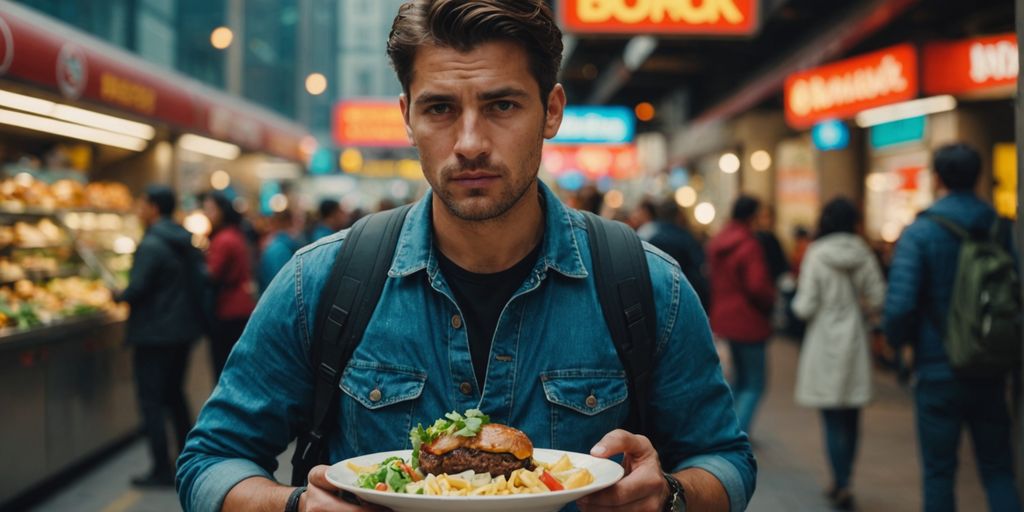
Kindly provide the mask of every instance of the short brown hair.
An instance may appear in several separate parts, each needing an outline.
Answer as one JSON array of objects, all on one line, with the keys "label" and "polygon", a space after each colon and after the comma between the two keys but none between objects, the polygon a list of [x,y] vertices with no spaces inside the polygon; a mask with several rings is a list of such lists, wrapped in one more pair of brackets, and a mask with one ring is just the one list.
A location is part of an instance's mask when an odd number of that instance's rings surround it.
[{"label": "short brown hair", "polygon": [[544,0],[411,0],[400,7],[389,36],[387,52],[405,93],[409,95],[409,88],[412,80],[413,64],[418,47],[426,44],[452,48],[461,52],[469,51],[483,43],[494,41],[508,41],[521,44],[527,52],[531,73],[539,85],[542,103],[546,104],[548,96],[554,87],[561,61],[563,47],[560,30],[554,20],[551,10]]}]

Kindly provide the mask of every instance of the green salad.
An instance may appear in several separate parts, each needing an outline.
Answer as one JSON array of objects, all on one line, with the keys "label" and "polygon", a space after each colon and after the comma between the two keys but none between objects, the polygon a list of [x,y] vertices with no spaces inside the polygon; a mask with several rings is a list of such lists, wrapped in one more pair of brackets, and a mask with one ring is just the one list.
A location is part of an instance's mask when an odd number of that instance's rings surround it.
[{"label": "green salad", "polygon": [[[400,457],[390,457],[378,465],[378,469],[374,472],[362,474],[358,476],[357,485],[362,488],[382,490],[390,490],[395,492],[404,493],[407,485],[413,481],[413,474],[411,469]],[[387,487],[381,488],[381,484]]]}]

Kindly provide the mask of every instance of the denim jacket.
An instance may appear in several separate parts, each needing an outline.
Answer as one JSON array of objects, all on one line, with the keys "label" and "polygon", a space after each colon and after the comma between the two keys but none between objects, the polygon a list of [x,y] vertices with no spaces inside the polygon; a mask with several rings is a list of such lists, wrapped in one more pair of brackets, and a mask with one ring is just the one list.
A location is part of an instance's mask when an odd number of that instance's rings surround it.
[{"label": "denim jacket", "polygon": [[[503,310],[497,323],[483,390],[475,382],[465,325],[451,290],[439,269],[432,234],[430,193],[408,212],[382,296],[360,343],[341,377],[336,431],[328,442],[331,462],[363,454],[410,447],[409,429],[418,424],[428,425],[448,411],[480,408],[495,421],[522,429],[538,447],[587,453],[605,434],[624,425],[629,407],[625,372],[610,337],[595,290],[584,220],[579,212],[567,208],[542,184],[546,207],[543,246],[533,270]],[[178,491],[185,511],[218,511],[227,492],[241,480],[255,476],[272,477],[277,460],[311,415],[314,377],[309,361],[314,318],[323,285],[345,236],[345,230],[300,250],[271,283],[232,353],[220,381],[203,410],[178,462]],[[727,490],[733,511],[744,510],[754,490],[756,465],[745,433],[740,430],[699,300],[671,258],[645,243],[657,308],[656,366],[649,409],[653,419],[651,436],[666,472],[697,466],[716,476]]]}]

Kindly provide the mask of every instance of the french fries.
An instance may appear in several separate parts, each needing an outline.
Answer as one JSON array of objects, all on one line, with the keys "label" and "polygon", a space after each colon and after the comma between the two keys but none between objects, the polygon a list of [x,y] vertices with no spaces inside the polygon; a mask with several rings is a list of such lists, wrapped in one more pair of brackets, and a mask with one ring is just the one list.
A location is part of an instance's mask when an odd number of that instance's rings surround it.
[{"label": "french fries", "polygon": [[[568,456],[563,454],[555,463],[546,463],[534,460],[536,468],[532,471],[524,469],[516,469],[507,480],[503,474],[490,479],[488,475],[475,474],[471,471],[454,475],[443,474],[437,475],[428,474],[420,481],[408,484],[406,492],[431,496],[502,496],[524,494],[535,494],[553,492],[541,481],[541,475],[546,471],[567,490],[583,487],[592,483],[594,478],[590,471],[585,468],[578,468],[574,466]],[[360,466],[349,462],[347,467],[357,474],[377,471],[378,466]]]},{"label": "french fries", "polygon": [[[541,473],[547,469],[539,461],[534,472],[523,469],[515,470],[507,480],[502,474],[482,485],[476,485],[473,480],[454,475],[426,475],[422,489],[424,495],[439,496],[499,496],[521,494],[535,494],[551,492],[540,480]],[[546,465],[550,468],[564,468],[558,472],[547,470],[569,490],[589,485],[594,479],[592,474],[586,468],[574,468],[567,457],[563,457],[564,461],[560,461],[554,465]]]}]

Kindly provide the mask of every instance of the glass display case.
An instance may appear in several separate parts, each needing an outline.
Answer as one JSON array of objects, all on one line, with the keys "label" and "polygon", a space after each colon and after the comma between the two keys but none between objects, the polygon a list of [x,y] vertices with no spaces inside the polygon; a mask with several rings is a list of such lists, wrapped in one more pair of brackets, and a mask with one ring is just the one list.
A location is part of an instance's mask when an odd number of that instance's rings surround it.
[{"label": "glass display case", "polygon": [[14,336],[22,338],[36,330],[62,325],[88,318],[125,318],[125,306],[114,303],[111,290],[127,287],[132,255],[143,230],[136,217],[130,213],[131,197],[117,184],[83,184],[65,180],[49,184],[23,176],[0,181],[0,343]]}]

